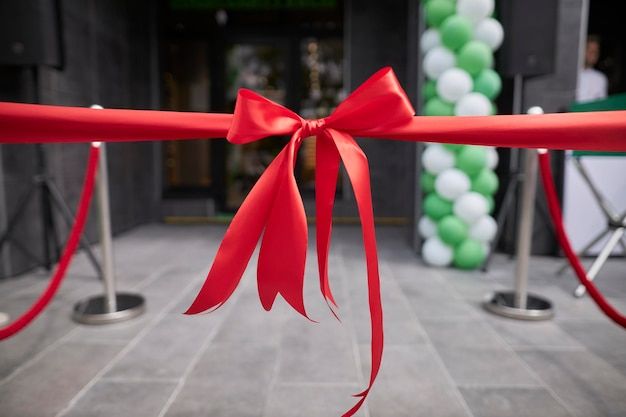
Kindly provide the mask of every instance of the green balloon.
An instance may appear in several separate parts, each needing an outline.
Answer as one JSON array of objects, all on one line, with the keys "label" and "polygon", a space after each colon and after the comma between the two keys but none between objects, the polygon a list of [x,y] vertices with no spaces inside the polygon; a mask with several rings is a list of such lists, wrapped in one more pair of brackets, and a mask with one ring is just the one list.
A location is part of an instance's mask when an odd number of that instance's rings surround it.
[{"label": "green balloon", "polygon": [[420,182],[423,193],[426,194],[432,193],[434,191],[434,187],[436,176],[432,174],[427,172],[423,172],[421,175]]},{"label": "green balloon", "polygon": [[485,260],[486,254],[482,244],[477,241],[472,239],[467,239],[454,248],[453,263],[456,267],[463,269],[475,269],[481,266]]},{"label": "green balloon", "polygon": [[477,76],[482,71],[490,67],[493,62],[493,57],[492,52],[488,46],[484,43],[479,41],[470,41],[463,46],[460,50],[457,57],[457,66],[465,70],[473,76]]},{"label": "green balloon", "polygon": [[434,97],[427,101],[424,107],[423,113],[427,116],[454,116],[454,104],[446,102],[438,97]]},{"label": "green balloon", "polygon": [[443,242],[451,246],[456,246],[465,240],[468,235],[468,227],[464,222],[454,215],[449,215],[442,218],[437,225],[437,233]]},{"label": "green balloon", "polygon": [[452,213],[452,202],[444,199],[435,193],[431,193],[426,196],[423,204],[423,208],[426,215],[432,219],[432,220],[437,221],[446,216]]},{"label": "green balloon", "polygon": [[479,173],[486,166],[487,160],[487,154],[484,148],[477,146],[473,146],[466,146],[457,154],[456,161],[456,166],[471,177]]},{"label": "green balloon", "polygon": [[454,144],[446,143],[441,145],[443,146],[443,147],[452,152],[456,152],[455,153],[460,151],[463,149],[464,145],[458,144]]},{"label": "green balloon", "polygon": [[477,175],[471,179],[471,190],[479,193],[485,196],[491,196],[497,191],[499,184],[498,178],[494,172],[487,168],[483,168]]},{"label": "green balloon", "polygon": [[455,13],[455,5],[453,1],[447,0],[430,0],[425,6],[425,10],[426,20],[429,26],[433,27],[437,27],[448,17]]},{"label": "green balloon", "polygon": [[472,39],[473,34],[473,30],[471,22],[463,16],[459,15],[452,15],[444,20],[440,28],[442,44],[454,51],[459,49]]},{"label": "green balloon", "polygon": [[436,86],[436,82],[433,80],[429,80],[424,84],[422,92],[422,95],[425,101],[428,101],[433,98],[437,96]]},{"label": "green balloon", "polygon": [[493,196],[489,195],[485,196],[485,198],[487,200],[488,208],[488,214],[492,214],[494,210],[495,206],[495,202]]},{"label": "green balloon", "polygon": [[502,84],[500,76],[493,70],[489,68],[486,68],[477,75],[474,80],[474,91],[481,93],[491,100],[497,97],[501,90]]}]

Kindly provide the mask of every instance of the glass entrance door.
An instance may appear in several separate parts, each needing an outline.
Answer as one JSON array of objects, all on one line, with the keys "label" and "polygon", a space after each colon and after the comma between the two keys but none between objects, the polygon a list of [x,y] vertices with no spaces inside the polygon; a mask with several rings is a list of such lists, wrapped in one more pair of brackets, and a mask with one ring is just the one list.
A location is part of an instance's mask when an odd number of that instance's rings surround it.
[{"label": "glass entrance door", "polygon": [[[181,111],[230,112],[234,110],[237,93],[240,88],[248,88],[308,118],[320,118],[328,115],[343,98],[343,42],[340,23],[342,19],[340,3],[317,7],[255,11],[249,10],[215,10],[211,7],[179,10],[170,9],[165,12],[166,36],[163,40],[163,87],[164,108]],[[167,142],[164,146],[164,191],[166,197],[208,197],[214,200],[217,211],[230,212],[236,210],[268,165],[287,142],[288,137],[264,139],[250,144],[234,146],[223,139]],[[313,192],[315,173],[315,141],[311,138],[303,142],[296,168],[296,178],[303,195]]]},{"label": "glass entrance door", "polygon": [[[226,50],[226,66],[227,82],[226,95],[229,109],[234,109],[238,88],[247,88],[255,91],[267,98],[286,106],[306,118],[314,119],[327,116],[343,98],[343,44],[340,38],[301,37],[294,39],[274,39],[252,42],[244,40],[232,43]],[[241,146],[227,145],[226,207],[230,209],[238,207],[265,169],[286,143],[287,138],[267,138],[260,141]],[[315,168],[315,139],[311,138],[303,142],[296,167],[296,178],[302,191],[306,194],[314,190]]]},{"label": "glass entrance door", "polygon": [[[231,43],[225,51],[226,91],[226,102],[230,112],[234,110],[237,94],[240,88],[250,89],[271,100],[283,105],[288,105],[287,100],[288,92],[292,91],[294,86],[287,73],[290,62],[288,41],[279,39],[258,41],[244,40]],[[266,138],[266,139],[243,145],[226,145],[225,208],[232,210],[237,208],[251,189],[265,169],[286,143],[284,138]]]}]

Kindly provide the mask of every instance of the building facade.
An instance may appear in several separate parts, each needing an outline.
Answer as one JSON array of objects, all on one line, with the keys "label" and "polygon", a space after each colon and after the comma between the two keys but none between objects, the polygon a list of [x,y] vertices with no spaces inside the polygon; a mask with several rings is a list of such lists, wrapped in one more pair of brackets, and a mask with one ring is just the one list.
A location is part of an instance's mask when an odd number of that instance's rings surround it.
[{"label": "building facade", "polygon": [[[164,109],[183,111],[232,111],[237,88],[252,88],[309,118],[323,117],[353,89],[379,68],[391,65],[417,108],[420,71],[418,46],[420,11],[419,1],[333,0],[268,1],[202,0],[133,1],[113,0],[63,0],[54,2],[58,16],[58,34],[62,48],[62,65],[22,65],[0,62],[0,100],[87,107],[95,102],[107,108]],[[198,140],[192,141],[117,143],[108,145],[112,222],[115,234],[146,222],[206,218],[231,214],[285,139],[276,138],[237,148],[222,140]],[[413,143],[359,139],[370,161],[374,210],[380,221],[406,224],[409,237],[419,204],[417,185],[419,146]],[[580,38],[568,36],[574,29],[580,32],[584,9],[583,0],[562,0],[560,6],[555,74],[527,83],[527,103],[540,104],[550,111],[569,103],[574,95]],[[36,145],[0,145],[0,231],[7,228],[19,201],[38,172]],[[8,243],[2,247],[0,276],[13,275],[37,265],[45,250],[41,199],[34,199],[22,212]],[[88,147],[82,144],[43,145],[46,168],[71,208],[77,203]],[[309,140],[300,153],[296,174],[309,214],[313,215],[314,145]],[[351,218],[357,215],[347,177],[341,175],[335,215]],[[58,214],[54,214],[61,244],[67,230]],[[93,214],[88,227],[88,237],[95,242],[97,238]],[[17,18],[6,11],[0,15],[0,25]]]}]

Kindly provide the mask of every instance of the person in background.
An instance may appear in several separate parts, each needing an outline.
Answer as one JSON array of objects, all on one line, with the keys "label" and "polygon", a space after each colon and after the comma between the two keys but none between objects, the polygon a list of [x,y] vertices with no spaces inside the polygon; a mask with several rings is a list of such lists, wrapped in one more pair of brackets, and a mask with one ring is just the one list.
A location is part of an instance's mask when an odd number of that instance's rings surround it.
[{"label": "person in background", "polygon": [[589,35],[586,43],[585,60],[584,68],[579,72],[576,99],[577,102],[583,102],[601,99],[607,97],[608,87],[608,80],[606,75],[594,68],[598,61],[600,56],[600,40],[598,36],[593,35]]}]

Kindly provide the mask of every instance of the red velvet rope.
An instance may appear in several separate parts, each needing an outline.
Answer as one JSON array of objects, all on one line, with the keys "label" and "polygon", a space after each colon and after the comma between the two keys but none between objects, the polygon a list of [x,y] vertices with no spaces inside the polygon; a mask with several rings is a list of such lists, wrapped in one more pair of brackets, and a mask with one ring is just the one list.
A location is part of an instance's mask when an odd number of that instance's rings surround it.
[{"label": "red velvet rope", "polygon": [[0,329],[0,340],[6,339],[16,334],[22,330],[41,314],[53,298],[60,286],[66,274],[68,268],[78,246],[82,232],[86,222],[93,193],[94,185],[99,157],[99,146],[91,146],[81,196],[79,201],[78,208],[72,228],[61,257],[53,276],[45,290],[32,306],[13,322]]},{"label": "red velvet rope", "polygon": [[578,257],[572,247],[564,226],[560,207],[555,189],[550,162],[550,155],[546,150],[538,153],[541,177],[546,197],[551,218],[554,225],[558,241],[569,262],[580,282],[587,290],[589,294],[597,305],[609,318],[622,327],[626,328],[626,317],[619,312],[608,302],[595,285],[587,276],[586,272]]}]

